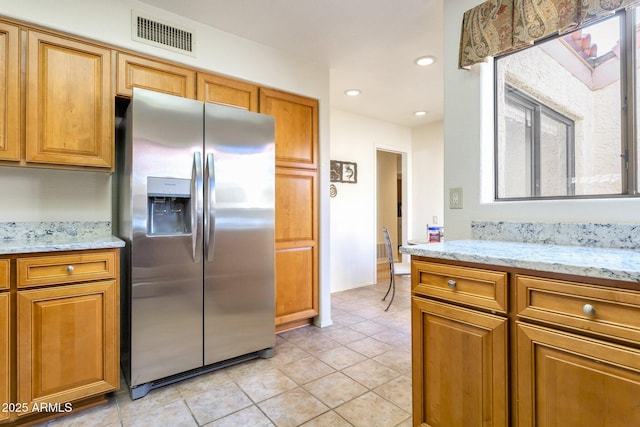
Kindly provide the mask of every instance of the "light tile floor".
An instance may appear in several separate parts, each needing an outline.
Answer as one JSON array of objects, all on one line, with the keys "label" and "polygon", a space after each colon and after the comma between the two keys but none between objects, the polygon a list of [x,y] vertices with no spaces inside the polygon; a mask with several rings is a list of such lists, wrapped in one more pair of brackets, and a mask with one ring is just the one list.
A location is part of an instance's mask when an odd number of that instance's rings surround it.
[{"label": "light tile floor", "polygon": [[271,359],[257,359],[154,390],[143,398],[133,401],[124,387],[112,395],[106,404],[41,424],[48,427],[61,426],[121,427],[140,426],[209,426],[213,427],[270,426],[340,427],[345,426],[387,427],[411,425],[410,278],[398,276],[396,297],[388,312],[383,311],[387,304],[381,301],[389,283],[383,276],[378,284],[332,294],[332,326],[324,328],[309,326],[277,335],[275,354]]}]

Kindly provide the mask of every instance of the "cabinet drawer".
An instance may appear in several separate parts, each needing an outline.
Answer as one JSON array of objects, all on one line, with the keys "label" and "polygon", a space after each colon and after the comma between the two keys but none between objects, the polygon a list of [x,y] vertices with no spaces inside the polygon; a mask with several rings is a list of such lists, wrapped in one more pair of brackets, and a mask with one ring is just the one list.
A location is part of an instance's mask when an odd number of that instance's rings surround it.
[{"label": "cabinet drawer", "polygon": [[586,330],[599,334],[636,342],[640,342],[640,291],[613,288],[589,285],[579,283],[517,275],[515,279],[516,283],[516,309],[519,317],[544,321],[581,330]]},{"label": "cabinet drawer", "polygon": [[17,259],[17,286],[20,288],[45,285],[53,285],[74,282],[102,279],[115,278],[116,274],[116,251],[106,251],[97,253],[84,253],[69,255],[35,257],[21,258]]},{"label": "cabinet drawer", "polygon": [[0,290],[9,289],[10,285],[10,260],[6,259],[0,261]]},{"label": "cabinet drawer", "polygon": [[412,274],[415,278],[413,292],[421,295],[439,298],[449,301],[492,310],[498,312],[507,313],[507,273],[473,268],[463,267],[419,261],[413,261]]}]

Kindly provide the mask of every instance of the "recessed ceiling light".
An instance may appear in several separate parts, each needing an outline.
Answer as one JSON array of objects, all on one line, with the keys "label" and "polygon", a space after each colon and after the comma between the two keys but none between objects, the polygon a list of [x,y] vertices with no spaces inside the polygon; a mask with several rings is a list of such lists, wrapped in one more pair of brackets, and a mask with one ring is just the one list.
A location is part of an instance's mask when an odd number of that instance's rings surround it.
[{"label": "recessed ceiling light", "polygon": [[357,96],[361,94],[361,91],[357,89],[350,89],[343,92],[348,96]]},{"label": "recessed ceiling light", "polygon": [[413,115],[418,116],[424,116],[428,113],[425,111],[417,111],[413,113],[415,114]]},{"label": "recessed ceiling light", "polygon": [[434,56],[424,56],[417,58],[415,61],[416,64],[420,66],[427,66],[432,64],[436,61],[436,57]]}]

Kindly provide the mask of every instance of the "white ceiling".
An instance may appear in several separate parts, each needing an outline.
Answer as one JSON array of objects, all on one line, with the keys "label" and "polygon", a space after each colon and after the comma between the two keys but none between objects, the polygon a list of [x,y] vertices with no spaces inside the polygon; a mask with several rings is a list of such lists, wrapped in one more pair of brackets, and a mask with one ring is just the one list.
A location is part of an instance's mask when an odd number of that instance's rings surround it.
[{"label": "white ceiling", "polygon": [[[233,34],[276,48],[302,58],[326,65],[330,70],[330,85],[331,107],[367,116],[403,126],[412,127],[443,119],[443,0],[195,0],[184,2],[172,0],[141,0],[146,3]],[[428,67],[418,67],[412,61],[423,54],[437,56],[436,64]],[[344,96],[344,90],[357,87],[363,93],[356,98]],[[413,112],[426,109],[427,116],[415,117]]]}]

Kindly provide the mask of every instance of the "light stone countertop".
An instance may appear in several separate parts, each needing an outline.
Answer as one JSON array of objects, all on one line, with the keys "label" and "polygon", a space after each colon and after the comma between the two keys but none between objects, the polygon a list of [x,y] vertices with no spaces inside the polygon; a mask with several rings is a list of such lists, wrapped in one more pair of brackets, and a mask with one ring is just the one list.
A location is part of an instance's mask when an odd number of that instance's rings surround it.
[{"label": "light stone countertop", "polygon": [[483,240],[458,240],[428,244],[401,246],[400,253],[442,259],[535,270],[539,271],[568,274],[607,279],[627,281],[640,283],[640,250],[558,245],[546,244]]},{"label": "light stone countertop", "polygon": [[107,221],[97,222],[14,222],[0,223],[0,255],[25,253],[46,252],[116,248],[125,246],[125,242],[111,234],[111,223]]}]

